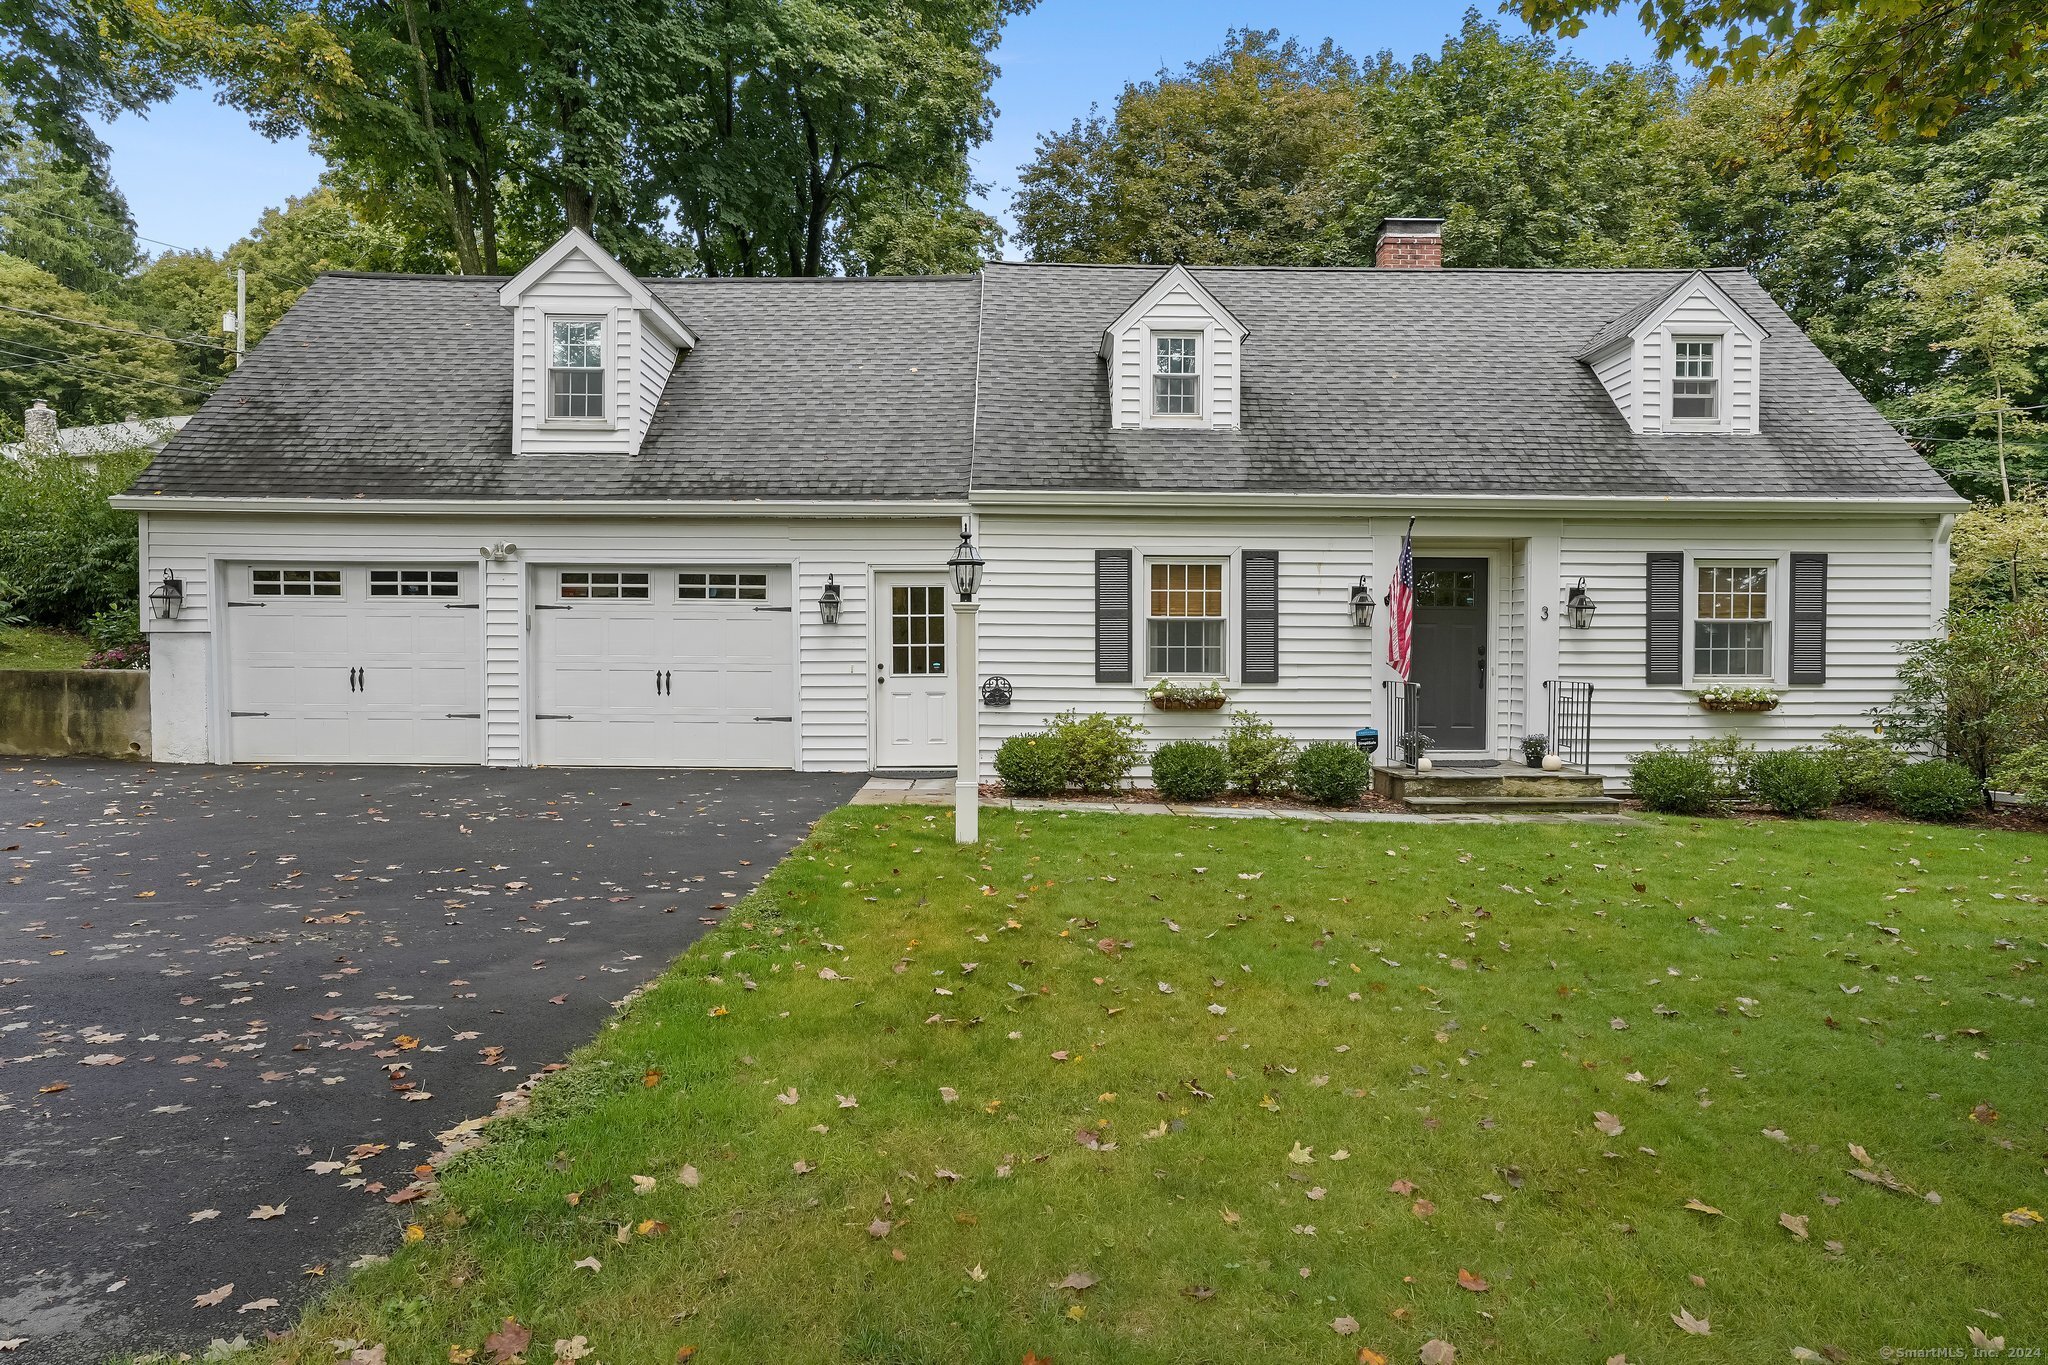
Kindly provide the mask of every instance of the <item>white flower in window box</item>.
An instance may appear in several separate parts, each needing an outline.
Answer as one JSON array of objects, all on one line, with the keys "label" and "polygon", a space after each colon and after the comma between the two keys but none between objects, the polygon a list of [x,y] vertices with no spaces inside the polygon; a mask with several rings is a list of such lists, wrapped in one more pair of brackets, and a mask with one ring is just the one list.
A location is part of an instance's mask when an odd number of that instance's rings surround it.
[{"label": "white flower in window box", "polygon": [[1703,710],[1723,712],[1767,712],[1776,709],[1781,699],[1778,693],[1766,687],[1728,684],[1718,684],[1700,690],[1694,695]]},{"label": "white flower in window box", "polygon": [[1228,700],[1228,695],[1220,681],[1213,679],[1187,684],[1177,683],[1170,678],[1161,678],[1148,689],[1148,699],[1154,709],[1165,711],[1214,711],[1222,709]]}]

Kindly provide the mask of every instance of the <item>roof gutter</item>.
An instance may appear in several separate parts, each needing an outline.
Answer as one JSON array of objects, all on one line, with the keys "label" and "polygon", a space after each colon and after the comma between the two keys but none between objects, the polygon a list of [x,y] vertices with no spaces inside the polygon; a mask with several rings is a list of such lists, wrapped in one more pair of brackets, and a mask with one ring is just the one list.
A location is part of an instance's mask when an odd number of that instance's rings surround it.
[{"label": "roof gutter", "polygon": [[970,505],[960,498],[924,500],[814,500],[734,499],[640,500],[614,499],[413,499],[197,496],[118,494],[109,500],[116,509],[141,512],[298,514],[472,517],[542,516],[555,517],[655,517],[837,519],[926,517],[953,519],[969,513]]},{"label": "roof gutter", "polygon": [[1607,496],[1574,494],[1391,494],[1205,492],[1181,491],[983,489],[972,492],[969,501],[977,508],[1033,509],[1071,514],[1093,511],[1123,515],[1147,512],[1166,514],[1200,510],[1300,513],[1398,511],[1406,513],[1542,512],[1549,516],[1576,510],[1686,513],[1830,510],[1848,514],[1954,513],[1970,504],[1960,497],[1819,496],[1801,497],[1655,496]]}]

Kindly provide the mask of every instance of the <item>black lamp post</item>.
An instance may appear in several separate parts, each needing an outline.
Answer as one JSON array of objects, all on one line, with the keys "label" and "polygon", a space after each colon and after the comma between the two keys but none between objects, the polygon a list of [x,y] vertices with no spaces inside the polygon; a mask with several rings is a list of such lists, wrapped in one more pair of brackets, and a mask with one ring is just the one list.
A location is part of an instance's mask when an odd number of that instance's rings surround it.
[{"label": "black lamp post", "polygon": [[184,586],[181,580],[174,575],[173,571],[166,569],[162,581],[148,596],[152,617],[159,620],[176,620],[179,614],[184,594]]},{"label": "black lamp post", "polygon": [[973,602],[978,591],[985,565],[983,558],[972,542],[970,526],[963,521],[960,542],[948,564],[957,597],[962,602]]},{"label": "black lamp post", "polygon": [[1575,629],[1589,629],[1598,606],[1587,593],[1585,579],[1581,578],[1568,594],[1565,610],[1568,622]]}]

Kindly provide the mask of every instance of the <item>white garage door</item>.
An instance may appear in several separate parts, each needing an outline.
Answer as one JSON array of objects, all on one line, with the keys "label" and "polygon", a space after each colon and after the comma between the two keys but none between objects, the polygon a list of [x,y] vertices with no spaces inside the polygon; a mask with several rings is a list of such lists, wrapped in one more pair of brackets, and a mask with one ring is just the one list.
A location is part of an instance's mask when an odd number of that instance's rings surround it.
[{"label": "white garage door", "polygon": [[434,564],[384,565],[233,565],[229,570],[229,757],[234,761],[444,763],[476,763],[482,760],[480,615],[473,566]]},{"label": "white garage door", "polygon": [[688,566],[631,568],[542,568],[535,586],[535,760],[551,765],[787,768],[795,766],[793,637],[789,570],[785,567]]}]

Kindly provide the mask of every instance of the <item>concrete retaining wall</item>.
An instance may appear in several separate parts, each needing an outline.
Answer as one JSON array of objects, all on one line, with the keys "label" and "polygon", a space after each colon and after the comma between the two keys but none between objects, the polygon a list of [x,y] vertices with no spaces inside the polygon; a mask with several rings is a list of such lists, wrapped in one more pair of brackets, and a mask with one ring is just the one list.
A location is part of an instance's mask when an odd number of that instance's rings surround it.
[{"label": "concrete retaining wall", "polygon": [[59,671],[0,671],[0,756],[19,757],[76,756],[143,759],[151,756],[149,673],[145,670],[63,670]]}]

